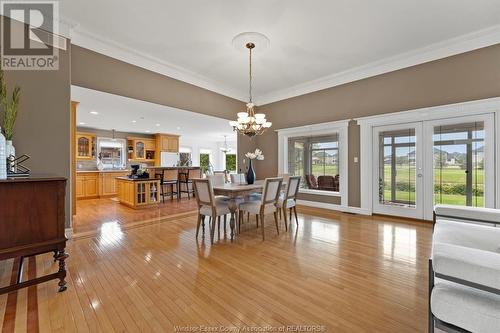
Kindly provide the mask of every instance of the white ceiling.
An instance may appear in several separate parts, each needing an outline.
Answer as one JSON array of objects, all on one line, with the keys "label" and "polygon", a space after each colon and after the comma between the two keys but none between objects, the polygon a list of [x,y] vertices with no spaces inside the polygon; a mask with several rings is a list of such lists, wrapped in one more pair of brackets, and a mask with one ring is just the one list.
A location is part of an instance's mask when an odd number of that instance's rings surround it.
[{"label": "white ceiling", "polygon": [[500,42],[500,0],[284,0],[213,0],[209,1],[191,0],[152,0],[147,2],[134,0],[96,0],[74,1],[64,0],[59,7],[64,21],[72,26],[72,37],[74,43],[230,96],[245,100],[247,95],[247,54],[235,50],[231,44],[232,38],[240,32],[255,31],[268,35],[271,42],[270,49],[259,54],[257,45],[254,65],[256,102],[261,104],[397,69]]},{"label": "white ceiling", "polygon": [[[227,120],[192,112],[120,96],[84,88],[72,86],[71,91],[71,99],[79,102],[77,110],[77,126],[108,130],[116,129],[116,131],[148,134],[161,133],[179,134],[184,139],[196,140],[200,142],[223,142],[226,134],[228,141],[235,142],[236,136],[229,125]],[[97,115],[90,112],[97,112]]]}]

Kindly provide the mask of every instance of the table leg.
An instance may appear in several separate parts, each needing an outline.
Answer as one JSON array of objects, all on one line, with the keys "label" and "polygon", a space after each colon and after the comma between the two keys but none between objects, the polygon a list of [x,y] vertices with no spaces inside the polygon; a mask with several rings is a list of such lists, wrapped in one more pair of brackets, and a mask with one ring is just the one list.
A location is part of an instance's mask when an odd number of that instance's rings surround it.
[{"label": "table leg", "polygon": [[234,238],[235,220],[235,214],[237,209],[236,202],[234,198],[231,198],[229,202],[229,207],[231,214],[230,220],[231,236],[231,240],[232,242]]}]

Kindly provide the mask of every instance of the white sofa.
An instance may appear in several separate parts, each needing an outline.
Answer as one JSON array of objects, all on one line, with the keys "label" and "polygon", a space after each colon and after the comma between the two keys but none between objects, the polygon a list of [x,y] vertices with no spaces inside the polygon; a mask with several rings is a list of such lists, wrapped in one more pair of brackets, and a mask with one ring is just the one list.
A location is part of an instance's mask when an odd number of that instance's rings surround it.
[{"label": "white sofa", "polygon": [[433,332],[435,326],[448,332],[500,332],[500,210],[442,205],[437,205],[434,212],[434,229],[432,249],[432,257],[429,264],[429,332]]}]

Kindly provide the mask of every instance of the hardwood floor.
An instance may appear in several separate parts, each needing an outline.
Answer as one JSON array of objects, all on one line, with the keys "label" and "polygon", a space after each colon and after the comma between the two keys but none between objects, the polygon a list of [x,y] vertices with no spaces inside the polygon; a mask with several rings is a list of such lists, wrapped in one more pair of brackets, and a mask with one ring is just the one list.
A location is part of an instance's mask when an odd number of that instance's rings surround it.
[{"label": "hardwood floor", "polygon": [[[196,329],[247,327],[279,327],[291,325],[318,325],[327,332],[425,332],[427,325],[427,262],[430,251],[432,226],[423,222],[406,223],[400,219],[351,215],[301,208],[299,212],[299,227],[285,232],[282,225],[278,237],[272,219],[266,219],[266,240],[262,241],[254,221],[246,225],[234,243],[224,238],[211,247],[208,233],[197,242],[195,238],[196,216],[191,214],[180,217],[134,225],[110,222],[101,228],[97,236],[73,238],[68,244],[68,290],[62,293],[57,293],[57,283],[53,281],[0,297],[0,323],[4,332],[88,332],[141,331],[174,332],[176,327]],[[30,261],[25,269],[27,274],[42,274],[57,268],[49,254]],[[11,278],[13,261],[0,263],[0,283],[5,284]]]},{"label": "hardwood floor", "polygon": [[166,199],[157,206],[138,210],[130,208],[124,205],[120,204],[116,198],[91,199],[81,200],[77,200],[77,213],[74,217],[73,222],[73,233],[77,235],[82,234],[95,234],[104,225],[110,222],[116,222],[120,225],[134,224],[138,222],[150,221],[195,211],[197,208],[196,199],[184,197],[180,200],[175,200]]}]

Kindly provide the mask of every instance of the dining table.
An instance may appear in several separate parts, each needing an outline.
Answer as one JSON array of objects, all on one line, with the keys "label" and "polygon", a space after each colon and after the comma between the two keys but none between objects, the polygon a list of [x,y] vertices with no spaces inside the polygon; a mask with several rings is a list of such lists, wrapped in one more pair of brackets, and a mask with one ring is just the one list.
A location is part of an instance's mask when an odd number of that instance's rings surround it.
[{"label": "dining table", "polygon": [[[235,233],[234,234],[235,224],[236,218],[235,217],[238,207],[237,202],[237,198],[242,198],[246,201],[251,193],[262,192],[265,184],[265,180],[258,180],[253,183],[255,184],[235,183],[227,183],[220,185],[214,185],[213,190],[215,195],[223,195],[228,197],[228,201],[229,209],[231,213],[230,221],[231,237],[231,241],[233,241]],[[282,187],[286,185],[285,183],[282,183]]]}]

